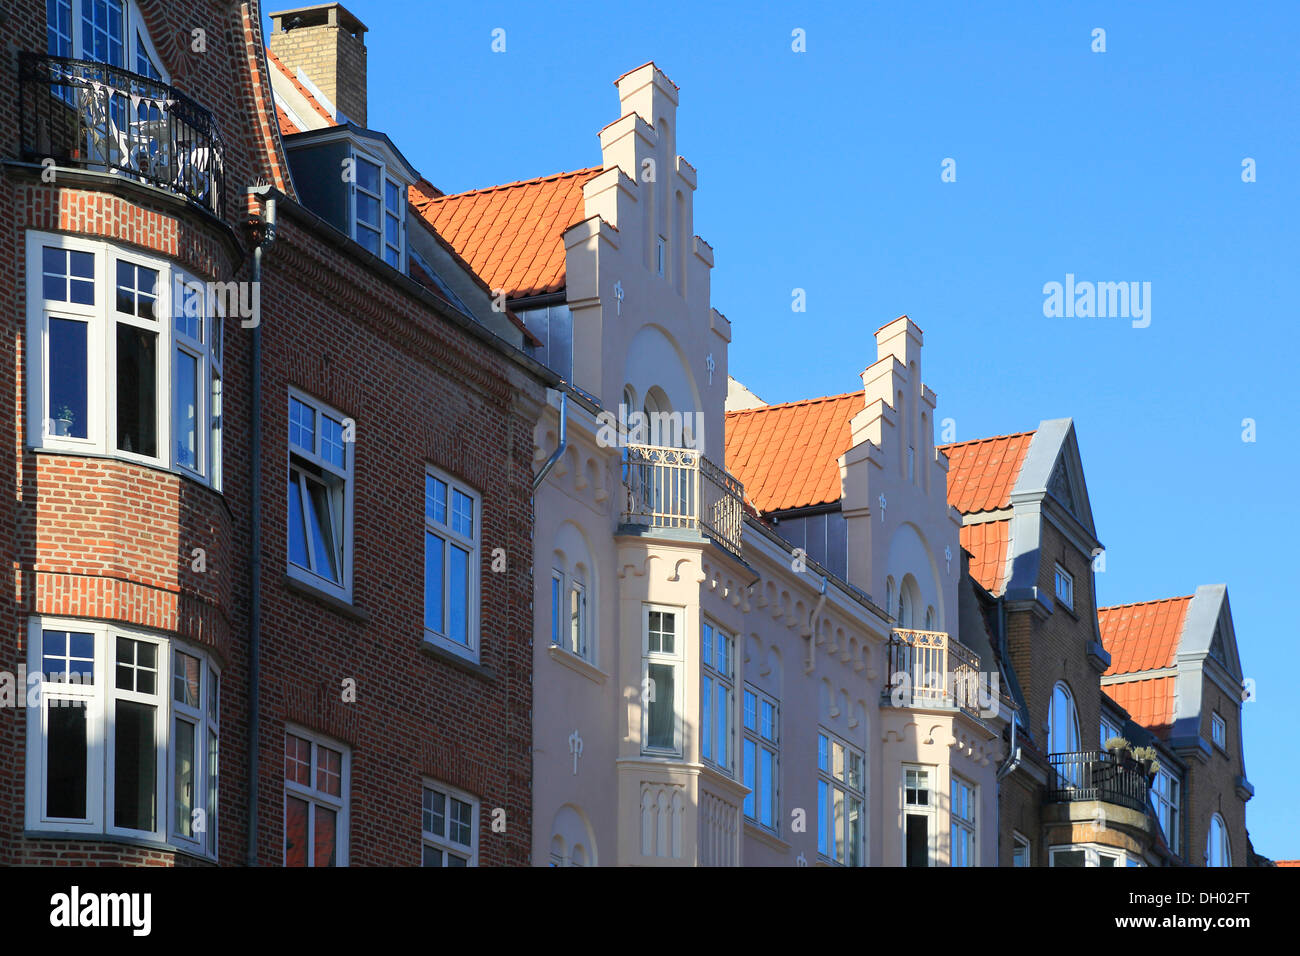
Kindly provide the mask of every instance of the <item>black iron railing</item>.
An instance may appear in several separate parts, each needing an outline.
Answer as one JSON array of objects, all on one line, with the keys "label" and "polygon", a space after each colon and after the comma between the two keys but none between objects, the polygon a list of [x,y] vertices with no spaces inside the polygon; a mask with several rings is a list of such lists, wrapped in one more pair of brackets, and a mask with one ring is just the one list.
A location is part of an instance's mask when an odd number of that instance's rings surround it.
[{"label": "black iron railing", "polygon": [[52,158],[57,165],[118,172],[181,195],[220,218],[224,212],[224,161],[222,141],[213,115],[177,89],[159,81],[99,62],[70,59],[24,52],[20,56],[20,150],[25,160],[39,162]]},{"label": "black iron railing", "polygon": [[1098,800],[1128,807],[1140,812],[1146,810],[1150,782],[1142,764],[1136,760],[1104,751],[1049,754],[1048,760],[1052,771],[1045,797],[1048,802],[1064,802]]}]

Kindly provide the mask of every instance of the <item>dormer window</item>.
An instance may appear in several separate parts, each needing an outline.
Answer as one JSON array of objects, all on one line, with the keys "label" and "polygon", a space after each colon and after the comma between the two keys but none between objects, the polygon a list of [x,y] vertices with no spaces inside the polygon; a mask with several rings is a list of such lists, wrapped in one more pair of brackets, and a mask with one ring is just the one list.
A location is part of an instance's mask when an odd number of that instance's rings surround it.
[{"label": "dormer window", "polygon": [[353,202],[353,238],[374,255],[382,257],[389,265],[403,271],[405,211],[405,189],[401,183],[387,175],[385,165],[360,153],[354,153],[355,175]]}]

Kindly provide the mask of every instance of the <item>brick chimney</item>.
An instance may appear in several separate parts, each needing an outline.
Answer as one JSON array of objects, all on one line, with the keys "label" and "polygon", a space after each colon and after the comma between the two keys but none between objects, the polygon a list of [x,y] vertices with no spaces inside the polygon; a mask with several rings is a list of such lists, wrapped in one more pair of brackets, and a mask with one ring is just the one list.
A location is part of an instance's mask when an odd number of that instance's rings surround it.
[{"label": "brick chimney", "polygon": [[333,105],[335,110],[357,125],[365,127],[367,123],[367,55],[364,39],[367,27],[339,3],[328,3],[271,13],[273,30],[269,40],[269,48],[295,76],[300,69],[307,78]]}]

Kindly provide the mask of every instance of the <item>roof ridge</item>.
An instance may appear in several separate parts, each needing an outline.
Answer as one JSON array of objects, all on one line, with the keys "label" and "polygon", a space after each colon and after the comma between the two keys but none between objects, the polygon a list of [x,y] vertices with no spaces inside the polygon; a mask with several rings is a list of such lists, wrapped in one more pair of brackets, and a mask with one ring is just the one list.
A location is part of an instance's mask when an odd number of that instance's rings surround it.
[{"label": "roof ridge", "polygon": [[974,445],[980,443],[1034,435],[1038,429],[1031,429],[1026,431],[966,440],[961,442],[952,442],[935,446],[940,450],[948,449],[966,445]]},{"label": "roof ridge", "polygon": [[749,413],[758,413],[776,409],[791,408],[847,398],[860,395],[866,390],[859,389],[852,391],[831,395],[799,400],[791,402],[766,404],[766,405],[726,412],[725,416],[737,416]]},{"label": "roof ridge", "polygon": [[570,178],[588,173],[602,172],[605,167],[601,166],[594,166],[570,171],[566,171],[485,187],[478,188],[431,198],[429,202],[434,203],[504,190]]},{"label": "roof ridge", "polygon": [[334,127],[340,125],[335,117],[330,114],[311,91],[304,86],[295,73],[291,72],[286,64],[267,45],[265,51],[269,62],[278,69],[285,78],[289,80],[298,91],[318,113],[323,118]]},{"label": "roof ridge", "polygon": [[1196,595],[1183,595],[1158,599],[1154,599],[1132,602],[1124,604],[1112,605],[1097,608],[1098,613],[1105,611],[1119,610],[1132,607],[1147,606],[1178,601],[1184,601],[1191,600]]}]

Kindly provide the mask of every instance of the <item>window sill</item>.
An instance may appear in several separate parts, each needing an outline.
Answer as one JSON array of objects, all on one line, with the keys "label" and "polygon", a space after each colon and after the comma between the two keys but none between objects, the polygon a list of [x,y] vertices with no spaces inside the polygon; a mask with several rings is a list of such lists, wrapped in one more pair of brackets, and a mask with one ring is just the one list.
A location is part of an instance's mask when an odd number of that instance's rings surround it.
[{"label": "window sill", "polygon": [[335,596],[321,590],[286,573],[283,578],[283,583],[287,590],[301,597],[314,601],[359,623],[367,623],[371,616],[364,610]]},{"label": "window sill", "polygon": [[747,838],[752,838],[780,852],[789,853],[793,847],[774,833],[744,816],[744,830],[743,835]]},{"label": "window sill", "polygon": [[494,671],[483,665],[469,660],[455,653],[440,646],[425,638],[421,643],[420,651],[431,658],[459,669],[487,683],[495,683],[497,679]]},{"label": "window sill", "polygon": [[1067,604],[1058,596],[1054,595],[1055,604],[1061,609],[1068,613],[1074,620],[1078,621],[1080,617],[1077,611],[1071,605]]},{"label": "window sill", "polygon": [[556,644],[551,644],[548,648],[548,653],[551,659],[599,685],[603,685],[608,680],[608,674],[586,660]]}]

